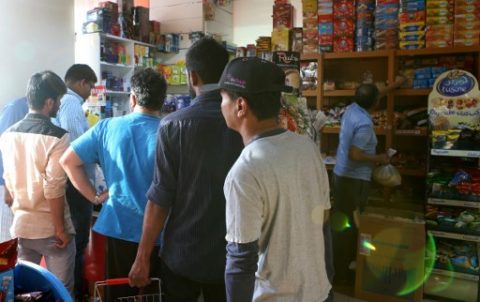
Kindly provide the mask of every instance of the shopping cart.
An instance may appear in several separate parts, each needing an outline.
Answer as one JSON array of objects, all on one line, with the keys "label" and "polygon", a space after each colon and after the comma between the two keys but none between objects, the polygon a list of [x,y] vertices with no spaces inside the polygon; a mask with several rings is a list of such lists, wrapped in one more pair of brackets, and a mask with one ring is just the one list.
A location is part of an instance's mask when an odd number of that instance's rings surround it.
[{"label": "shopping cart", "polygon": [[115,287],[124,287],[128,286],[128,278],[118,278],[114,279],[108,279],[103,281],[99,281],[95,283],[94,292],[94,302],[108,302],[113,301],[118,302],[161,302],[161,283],[160,279],[156,278],[151,278],[151,283],[148,287],[140,289],[137,295],[114,297],[111,295],[108,301],[104,298],[105,294],[105,290],[109,288],[111,292],[115,292]]}]

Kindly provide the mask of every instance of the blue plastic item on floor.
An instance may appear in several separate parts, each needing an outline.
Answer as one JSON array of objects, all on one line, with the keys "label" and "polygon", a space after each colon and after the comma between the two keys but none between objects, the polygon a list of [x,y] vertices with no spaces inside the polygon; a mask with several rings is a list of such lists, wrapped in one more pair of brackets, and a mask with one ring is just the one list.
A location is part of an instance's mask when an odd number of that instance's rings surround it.
[{"label": "blue plastic item on floor", "polygon": [[62,301],[69,302],[73,301],[68,291],[55,275],[44,268],[34,263],[19,260],[16,265],[14,271],[14,282],[15,288],[19,289],[24,292],[43,291],[51,291],[55,299]]}]

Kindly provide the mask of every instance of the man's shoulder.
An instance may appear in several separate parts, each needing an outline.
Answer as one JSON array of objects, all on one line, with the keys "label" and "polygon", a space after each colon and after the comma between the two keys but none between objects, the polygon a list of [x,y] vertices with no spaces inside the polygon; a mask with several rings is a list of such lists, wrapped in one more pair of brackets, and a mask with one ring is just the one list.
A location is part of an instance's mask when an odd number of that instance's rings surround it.
[{"label": "man's shoulder", "polygon": [[51,121],[42,119],[32,119],[27,117],[22,120],[18,122],[8,129],[8,132],[26,133],[31,134],[35,134],[54,137],[59,139],[69,132],[53,124]]}]

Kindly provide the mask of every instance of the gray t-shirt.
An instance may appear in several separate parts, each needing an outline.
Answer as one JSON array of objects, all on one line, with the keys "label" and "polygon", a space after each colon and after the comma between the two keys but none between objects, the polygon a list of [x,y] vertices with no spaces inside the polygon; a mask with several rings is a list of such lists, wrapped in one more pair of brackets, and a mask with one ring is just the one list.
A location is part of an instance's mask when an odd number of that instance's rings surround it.
[{"label": "gray t-shirt", "polygon": [[331,286],[327,278],[324,259],[324,243],[323,232],[324,210],[330,208],[328,177],[317,146],[308,138],[287,131],[281,134],[260,138],[247,145],[227,176],[224,188],[227,203],[226,207],[227,241],[237,243],[247,243],[259,240],[259,260],[253,301],[324,301],[327,297]]}]

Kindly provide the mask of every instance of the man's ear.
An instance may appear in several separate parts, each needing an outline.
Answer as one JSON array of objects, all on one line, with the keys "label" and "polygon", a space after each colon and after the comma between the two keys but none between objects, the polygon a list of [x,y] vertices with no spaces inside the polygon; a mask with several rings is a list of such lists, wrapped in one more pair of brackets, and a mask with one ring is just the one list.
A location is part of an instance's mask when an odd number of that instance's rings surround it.
[{"label": "man's ear", "polygon": [[44,108],[47,108],[45,109],[50,110],[55,106],[56,100],[52,98],[48,98],[45,103]]},{"label": "man's ear", "polygon": [[199,74],[194,71],[188,71],[189,82],[191,85],[192,86],[198,86],[200,81],[200,79],[198,75]]},{"label": "man's ear", "polygon": [[248,103],[247,103],[246,99],[240,96],[237,99],[235,102],[235,110],[238,118],[239,117],[244,117],[248,113],[249,107]]},{"label": "man's ear", "polygon": [[133,110],[137,104],[137,97],[132,93],[131,95],[130,93],[129,104],[131,109]]}]

